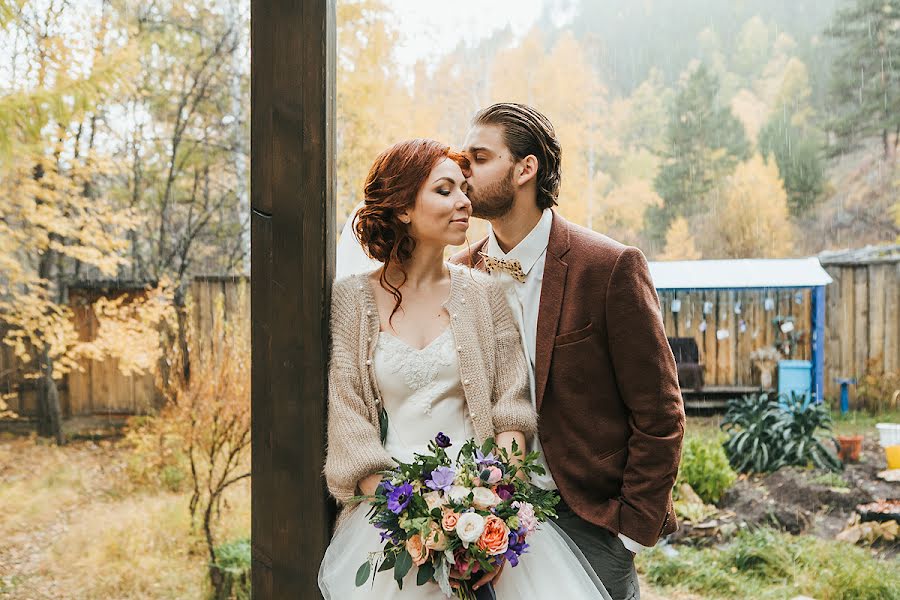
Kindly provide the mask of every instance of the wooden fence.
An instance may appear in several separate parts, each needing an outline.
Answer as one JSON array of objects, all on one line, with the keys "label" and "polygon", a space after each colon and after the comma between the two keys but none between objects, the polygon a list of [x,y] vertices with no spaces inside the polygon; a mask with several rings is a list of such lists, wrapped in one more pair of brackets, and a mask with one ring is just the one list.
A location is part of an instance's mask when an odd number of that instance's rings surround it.
[{"label": "wooden fence", "polygon": [[[826,397],[838,397],[840,390],[834,379],[839,377],[860,378],[869,370],[878,373],[900,373],[900,245],[885,247],[876,247],[841,253],[823,253],[819,260],[835,282],[827,287],[826,306],[825,368]],[[851,386],[851,402],[855,402],[855,388]]]},{"label": "wooden fence", "polygon": [[[146,413],[160,406],[162,401],[153,374],[124,375],[119,371],[116,358],[101,361],[85,360],[81,363],[83,371],[69,373],[58,383],[62,416],[67,419],[84,416],[105,416],[112,419]],[[250,321],[249,282],[246,277],[197,277],[192,283],[187,297],[194,333],[190,341],[191,356],[201,352],[210,352],[220,331],[232,327],[244,327],[247,335]],[[16,358],[11,347],[0,344],[0,391],[11,409],[21,417],[28,418],[38,415],[38,401],[37,388],[34,382],[23,378],[20,362]],[[70,288],[69,303],[73,310],[76,329],[84,340],[96,335],[98,321],[90,305],[100,294],[116,297],[120,293],[141,294],[140,288],[130,287],[112,289],[108,286],[87,285]]]},{"label": "wooden fence", "polygon": [[[820,260],[835,282],[826,287],[825,396],[832,399],[839,396],[839,387],[833,380],[838,377],[862,377],[868,368],[887,373],[900,371],[900,245],[894,248],[823,254]],[[804,332],[803,342],[796,347],[791,358],[810,359],[810,290],[773,288],[741,291],[664,291],[659,294],[668,337],[694,337],[698,343],[706,386],[740,387],[753,385],[750,355],[755,349],[774,344],[777,327],[771,322],[777,315],[792,316],[798,330]],[[84,373],[71,373],[59,386],[64,417],[99,415],[120,416],[143,413],[160,402],[152,375],[122,376],[114,361],[86,361]],[[249,278],[243,277],[199,277],[193,281],[188,295],[195,338],[190,342],[191,353],[211,352],[222,328],[250,326]],[[27,417],[37,413],[37,395],[34,385],[17,378],[17,363],[10,347],[0,344],[0,390],[13,410]],[[79,332],[88,337],[96,331],[96,320],[85,304],[92,294],[82,290],[69,293]],[[671,310],[675,301],[681,302],[679,312]],[[856,397],[851,387],[851,402]]]},{"label": "wooden fence", "polygon": [[[776,326],[772,322],[777,315],[793,317],[796,331],[803,332],[802,341],[793,351],[791,358],[809,360],[811,354],[809,341],[811,324],[810,320],[811,290],[771,288],[748,290],[666,290],[659,292],[661,306],[667,337],[694,337],[700,351],[700,359],[703,364],[705,386],[722,387],[744,387],[752,385],[750,354],[756,349],[773,345],[776,338]],[[673,312],[673,303],[680,303],[679,312]]]}]

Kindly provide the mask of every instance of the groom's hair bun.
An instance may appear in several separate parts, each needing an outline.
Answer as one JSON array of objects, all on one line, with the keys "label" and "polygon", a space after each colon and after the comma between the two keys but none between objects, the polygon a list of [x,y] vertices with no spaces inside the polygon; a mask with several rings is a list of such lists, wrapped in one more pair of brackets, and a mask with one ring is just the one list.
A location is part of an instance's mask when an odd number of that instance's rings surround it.
[{"label": "groom's hair bun", "polygon": [[561,181],[561,146],[552,124],[548,118],[536,109],[527,105],[514,103],[496,103],[477,112],[472,120],[472,125],[494,125],[503,128],[505,144],[517,161],[534,154],[538,162],[537,185],[537,200],[538,208],[543,209],[556,205]]}]

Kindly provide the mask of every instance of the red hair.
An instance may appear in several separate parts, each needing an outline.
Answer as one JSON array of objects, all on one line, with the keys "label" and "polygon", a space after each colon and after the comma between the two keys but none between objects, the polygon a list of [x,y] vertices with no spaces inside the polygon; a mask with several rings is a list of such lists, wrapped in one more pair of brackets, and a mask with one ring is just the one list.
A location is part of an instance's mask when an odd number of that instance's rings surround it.
[{"label": "red hair", "polygon": [[433,168],[444,159],[449,158],[466,170],[469,164],[466,157],[451,150],[449,146],[430,139],[420,138],[398,143],[383,151],[376,159],[367,176],[364,189],[365,204],[358,212],[354,232],[369,256],[385,264],[379,279],[381,286],[392,294],[396,302],[389,321],[398,310],[402,301],[400,289],[386,280],[386,272],[391,264],[398,266],[403,277],[402,286],[406,279],[403,263],[409,260],[416,246],[416,241],[409,233],[409,225],[400,221],[398,215],[413,208],[418,193]]}]

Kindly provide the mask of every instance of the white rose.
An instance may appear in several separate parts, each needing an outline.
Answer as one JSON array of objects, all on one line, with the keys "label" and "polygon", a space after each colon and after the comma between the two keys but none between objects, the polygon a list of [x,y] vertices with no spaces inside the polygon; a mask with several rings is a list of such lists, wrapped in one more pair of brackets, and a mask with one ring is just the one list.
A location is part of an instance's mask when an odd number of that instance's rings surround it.
[{"label": "white rose", "polygon": [[433,491],[423,494],[423,498],[426,502],[429,512],[435,508],[443,506],[446,502],[443,495],[440,491]]},{"label": "white rose", "polygon": [[463,544],[463,547],[468,548],[468,545],[477,541],[480,537],[484,529],[485,521],[482,516],[474,512],[468,512],[460,515],[455,531],[457,535]]},{"label": "white rose", "polygon": [[491,489],[483,487],[478,487],[473,490],[473,505],[477,508],[483,510],[488,510],[492,507],[497,505],[502,500]]},{"label": "white rose", "polygon": [[455,502],[461,502],[468,496],[472,489],[464,486],[454,485],[447,490],[447,496]]}]

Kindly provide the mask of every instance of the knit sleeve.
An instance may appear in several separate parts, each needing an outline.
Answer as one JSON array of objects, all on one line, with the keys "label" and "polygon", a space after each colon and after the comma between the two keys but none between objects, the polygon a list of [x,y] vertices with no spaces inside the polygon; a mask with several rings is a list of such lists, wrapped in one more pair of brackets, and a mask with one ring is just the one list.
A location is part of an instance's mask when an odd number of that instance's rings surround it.
[{"label": "knit sleeve", "polygon": [[364,373],[354,349],[354,332],[358,330],[361,312],[353,297],[351,281],[346,281],[335,283],[332,293],[331,316],[331,333],[332,341],[329,365],[327,434],[328,442],[324,472],[329,492],[341,503],[345,503],[357,493],[357,484],[363,477],[395,466],[395,462],[383,447],[377,426],[370,421],[369,414],[363,397]]},{"label": "knit sleeve", "polygon": [[491,281],[487,286],[494,323],[494,381],[492,397],[493,407],[492,412],[494,432],[519,431],[529,437],[537,431],[537,416],[531,402],[528,388],[529,382],[527,359],[515,319],[501,288]]}]

